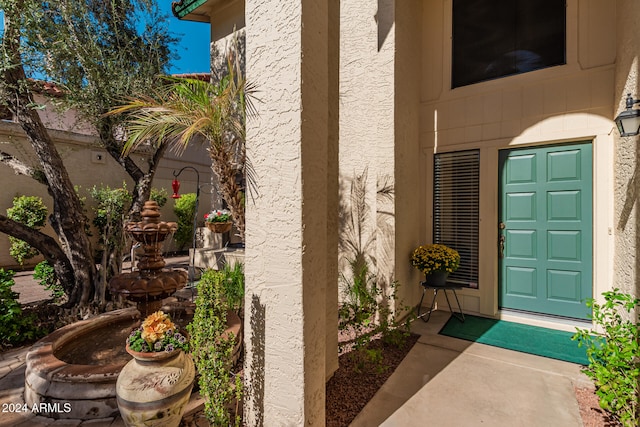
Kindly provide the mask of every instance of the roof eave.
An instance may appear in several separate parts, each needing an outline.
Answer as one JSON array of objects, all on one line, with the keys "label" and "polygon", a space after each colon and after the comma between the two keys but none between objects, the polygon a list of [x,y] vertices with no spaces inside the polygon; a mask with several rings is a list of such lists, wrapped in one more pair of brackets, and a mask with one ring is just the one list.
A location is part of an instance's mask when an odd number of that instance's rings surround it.
[{"label": "roof eave", "polygon": [[202,22],[210,22],[209,14],[205,11],[196,11],[202,6],[210,0],[181,0],[178,2],[172,2],[172,11],[173,15],[182,20],[186,20]]}]

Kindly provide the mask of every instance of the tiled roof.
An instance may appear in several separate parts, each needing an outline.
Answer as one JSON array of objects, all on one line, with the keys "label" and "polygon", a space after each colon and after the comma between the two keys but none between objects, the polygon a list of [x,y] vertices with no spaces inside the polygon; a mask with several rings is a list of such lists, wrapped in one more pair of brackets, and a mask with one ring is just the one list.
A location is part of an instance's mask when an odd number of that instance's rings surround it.
[{"label": "tiled roof", "polygon": [[204,81],[210,81],[211,77],[211,73],[186,73],[184,74],[172,74],[171,77],[181,78],[194,79]]},{"label": "tiled roof", "polygon": [[34,92],[38,93],[45,94],[57,97],[62,97],[65,91],[59,87],[54,83],[40,80],[32,79],[28,79],[32,86],[31,88]]}]

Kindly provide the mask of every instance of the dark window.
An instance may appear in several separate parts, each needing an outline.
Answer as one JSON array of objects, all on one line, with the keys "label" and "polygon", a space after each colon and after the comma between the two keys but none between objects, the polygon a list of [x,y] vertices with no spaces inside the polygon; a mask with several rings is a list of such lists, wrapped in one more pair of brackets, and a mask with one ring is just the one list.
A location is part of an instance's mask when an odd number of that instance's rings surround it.
[{"label": "dark window", "polygon": [[453,88],[502,77],[536,70],[566,63],[566,11],[565,0],[453,0],[453,45],[452,84]]},{"label": "dark window", "polygon": [[448,282],[478,288],[478,259],[479,223],[479,150],[474,150],[457,152],[436,154],[434,164],[434,201],[433,205],[434,219],[433,227],[434,231],[434,243],[444,244],[458,251],[461,257],[459,267],[457,271],[449,275]]}]

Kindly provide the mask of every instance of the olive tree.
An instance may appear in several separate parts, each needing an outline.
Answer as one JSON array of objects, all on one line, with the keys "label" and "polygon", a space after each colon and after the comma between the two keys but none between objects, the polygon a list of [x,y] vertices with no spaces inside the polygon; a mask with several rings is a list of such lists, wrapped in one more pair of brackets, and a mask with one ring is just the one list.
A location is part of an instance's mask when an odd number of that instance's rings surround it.
[{"label": "olive tree", "polygon": [[63,0],[52,2],[29,0],[0,0],[0,8],[4,13],[4,24],[0,42],[0,105],[13,114],[28,139],[38,164],[34,166],[24,159],[0,151],[0,164],[10,168],[17,174],[31,177],[46,188],[53,201],[49,222],[55,231],[57,239],[0,215],[0,231],[21,240],[38,249],[54,268],[68,296],[68,305],[86,305],[94,300],[97,276],[91,244],[86,232],[88,226],[81,202],[53,140],[43,124],[38,111],[43,107],[35,103],[32,76],[46,76],[63,89],[63,97],[59,99],[61,108],[75,108],[87,122],[93,125],[103,147],[123,167],[135,184],[132,211],[139,211],[143,201],[149,197],[151,182],[166,146],[161,140],[155,144],[144,171],[130,157],[122,155],[123,142],[118,137],[120,121],[118,117],[104,115],[126,95],[147,90],[155,84],[157,76],[165,71],[171,58],[170,47],[174,40],[168,32],[165,20],[160,17],[155,2],[148,0]]}]

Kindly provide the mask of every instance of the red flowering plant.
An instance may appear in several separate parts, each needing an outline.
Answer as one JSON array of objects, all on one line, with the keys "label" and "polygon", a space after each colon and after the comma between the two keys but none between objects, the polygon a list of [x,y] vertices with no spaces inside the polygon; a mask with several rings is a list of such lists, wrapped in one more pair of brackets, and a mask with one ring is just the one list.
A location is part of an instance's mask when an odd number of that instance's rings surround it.
[{"label": "red flowering plant", "polygon": [[216,209],[204,215],[205,222],[213,223],[216,222],[228,222],[231,218],[231,214],[229,210],[225,209]]}]

